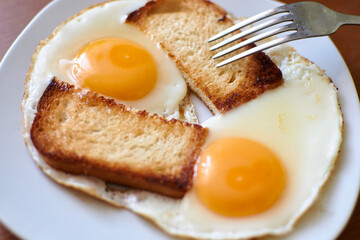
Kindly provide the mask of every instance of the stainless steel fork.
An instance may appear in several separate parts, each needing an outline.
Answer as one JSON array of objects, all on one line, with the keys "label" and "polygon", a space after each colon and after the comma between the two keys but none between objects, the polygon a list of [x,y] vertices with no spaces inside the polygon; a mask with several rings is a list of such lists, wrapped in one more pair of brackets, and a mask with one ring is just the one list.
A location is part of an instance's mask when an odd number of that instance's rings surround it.
[{"label": "stainless steel fork", "polygon": [[[249,49],[237,55],[227,59],[216,65],[217,68],[257,52],[262,51],[280,44],[299,39],[329,35],[335,32],[341,25],[349,24],[360,25],[360,16],[348,15],[336,12],[319,3],[313,2],[299,2],[281,6],[266,11],[240,22],[210,38],[209,42],[213,41],[242,28],[255,23],[261,20],[265,20],[269,18],[269,20],[261,23],[243,31],[211,47],[210,50],[214,50],[222,47],[234,41],[255,33],[276,25],[283,24],[276,28],[263,32],[224,50],[213,56],[213,58],[218,58],[243,47],[259,41],[282,33],[289,32],[288,35],[282,36]],[[277,14],[283,14],[276,18],[270,18]],[[284,25],[285,22],[289,24]]]}]

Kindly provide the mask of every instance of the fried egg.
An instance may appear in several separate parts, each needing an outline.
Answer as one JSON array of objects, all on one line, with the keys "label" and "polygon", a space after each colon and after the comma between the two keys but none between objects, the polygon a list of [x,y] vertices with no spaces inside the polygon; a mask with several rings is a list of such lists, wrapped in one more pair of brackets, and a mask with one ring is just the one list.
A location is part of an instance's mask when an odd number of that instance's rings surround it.
[{"label": "fried egg", "polygon": [[303,58],[290,47],[282,46],[269,51],[268,54],[283,72],[284,84],[276,89],[269,91],[255,99],[224,114],[208,118],[202,125],[210,129],[199,160],[193,187],[182,200],[172,201],[162,198],[137,196],[128,206],[135,211],[150,218],[166,231],[174,235],[207,239],[233,239],[258,237],[271,234],[278,235],[288,233],[298,219],[315,201],[322,187],[330,175],[336,161],[342,137],[342,115],[338,104],[336,88],[326,75],[314,64]]},{"label": "fried egg", "polygon": [[[85,89],[91,89],[104,95],[117,98],[119,102],[142,109],[170,116],[176,115],[176,107],[186,93],[186,86],[175,66],[157,46],[134,27],[123,23],[127,15],[145,4],[145,1],[114,1],[90,8],[79,14],[57,29],[49,41],[43,42],[34,57],[34,67],[29,72],[28,92],[23,103],[25,123],[25,138],[31,154],[43,171],[58,183],[81,190],[117,206],[124,207],[152,221],[170,235],[201,239],[232,239],[260,237],[266,235],[278,235],[288,233],[293,227],[298,218],[312,205],[329,176],[337,158],[342,136],[342,115],[338,104],[336,87],[317,66],[303,58],[290,47],[282,46],[270,50],[268,54],[281,70],[284,78],[284,85],[273,90],[268,91],[255,99],[224,114],[211,117],[201,124],[209,129],[209,134],[204,145],[197,165],[192,188],[182,199],[175,199],[144,191],[129,189],[125,190],[112,189],[103,181],[94,178],[67,174],[53,169],[45,163],[31,143],[29,131],[36,111],[36,104],[53,75]],[[114,84],[121,90],[113,92],[112,83],[98,84],[96,79],[107,78],[107,74],[97,77],[98,73],[106,73],[115,47],[116,60],[127,56],[116,53],[119,46],[125,46],[130,55],[145,61],[140,70],[129,74],[126,67],[119,69],[111,67],[110,74],[129,75],[125,82]],[[157,80],[147,82],[143,89],[144,82],[132,84],[132,77],[139,79],[150,75]],[[164,79],[170,82],[162,83],[161,77],[163,73],[175,80]],[[107,59],[99,58],[99,52],[108,52]],[[178,95],[169,89],[182,89]],[[161,98],[154,100],[148,99],[162,94]],[[123,88],[134,89],[130,94],[128,90],[121,92]],[[169,69],[175,68],[174,72],[168,73]],[[204,110],[205,106],[197,106]]]},{"label": "fried egg", "polygon": [[[134,26],[125,23],[128,14],[145,5],[147,1],[138,0],[134,1],[111,1],[85,10],[58,27],[48,39],[42,42],[33,58],[33,68],[30,75],[29,91],[33,93],[33,98],[29,102],[36,103],[51,80],[55,76],[60,80],[88,90],[92,90],[107,97],[114,98],[118,102],[135,108],[162,115],[171,118],[179,118],[179,105],[186,95],[187,86],[176,66],[160,47]],[[35,105],[26,107],[35,111]]]}]

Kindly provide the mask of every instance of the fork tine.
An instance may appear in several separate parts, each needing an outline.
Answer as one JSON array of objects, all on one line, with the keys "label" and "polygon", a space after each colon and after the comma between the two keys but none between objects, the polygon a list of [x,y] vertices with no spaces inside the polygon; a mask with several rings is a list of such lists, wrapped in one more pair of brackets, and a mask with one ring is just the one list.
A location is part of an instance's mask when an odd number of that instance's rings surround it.
[{"label": "fork tine", "polygon": [[255,22],[259,21],[265,18],[279,13],[286,12],[288,11],[285,6],[281,6],[276,8],[265,11],[247,19],[238,23],[227,29],[215,35],[208,40],[208,42],[211,42],[220,38],[241,28],[251,24]]},{"label": "fork tine", "polygon": [[283,26],[264,33],[258,35],[248,39],[233,46],[218,53],[213,56],[213,59],[215,59],[223,56],[236,50],[253,43],[259,41],[268,37],[274,36],[274,35],[288,31],[296,30],[296,28],[294,24],[289,24],[284,26]]},{"label": "fork tine", "polygon": [[250,49],[239,54],[228,59],[223,61],[216,65],[216,67],[220,67],[245,57],[257,52],[262,51],[275,46],[278,45],[291,41],[296,40],[302,38],[300,37],[299,37],[297,33],[293,33],[293,34],[288,35],[281,38],[276,39],[266,43],[260,45],[256,47]]},{"label": "fork tine", "polygon": [[273,19],[264,23],[253,27],[240,33],[229,38],[217,44],[210,48],[211,51],[219,48],[223,46],[241,38],[244,37],[248,36],[248,35],[259,31],[277,24],[292,20],[292,18],[290,15],[286,15],[275,19]]}]

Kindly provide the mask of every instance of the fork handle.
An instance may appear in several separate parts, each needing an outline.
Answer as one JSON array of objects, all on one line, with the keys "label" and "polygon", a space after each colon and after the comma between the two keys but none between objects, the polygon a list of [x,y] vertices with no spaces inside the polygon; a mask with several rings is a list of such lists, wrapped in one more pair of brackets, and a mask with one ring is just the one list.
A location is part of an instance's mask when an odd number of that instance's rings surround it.
[{"label": "fork handle", "polygon": [[355,15],[341,14],[340,12],[341,25],[360,25],[360,16]]}]

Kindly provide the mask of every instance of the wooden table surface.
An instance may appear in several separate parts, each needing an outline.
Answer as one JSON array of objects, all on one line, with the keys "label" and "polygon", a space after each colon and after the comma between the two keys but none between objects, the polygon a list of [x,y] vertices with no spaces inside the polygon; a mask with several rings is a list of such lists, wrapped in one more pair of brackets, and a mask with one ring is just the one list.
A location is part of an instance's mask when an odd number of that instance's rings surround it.
[{"label": "wooden table surface", "polygon": [[[52,0],[0,0],[0,59],[2,59],[7,50],[18,35],[27,24],[35,15],[38,11]],[[360,52],[359,48],[360,44],[360,26],[344,26],[331,36],[332,39],[344,58],[353,77],[358,93],[360,93]],[[360,0],[314,0],[321,3],[322,3],[335,10],[340,12],[349,14],[360,15]],[[360,201],[358,201],[354,212],[349,222],[339,238],[340,239],[360,239]],[[5,226],[0,223],[0,240],[18,239],[15,235],[10,232]],[[290,3],[299,1],[293,0],[283,0],[283,2]]]}]

